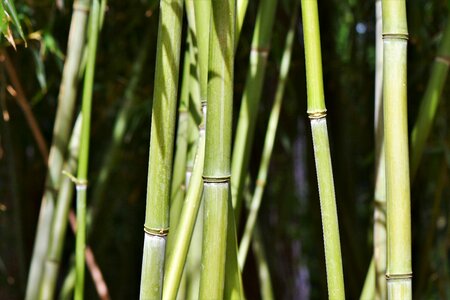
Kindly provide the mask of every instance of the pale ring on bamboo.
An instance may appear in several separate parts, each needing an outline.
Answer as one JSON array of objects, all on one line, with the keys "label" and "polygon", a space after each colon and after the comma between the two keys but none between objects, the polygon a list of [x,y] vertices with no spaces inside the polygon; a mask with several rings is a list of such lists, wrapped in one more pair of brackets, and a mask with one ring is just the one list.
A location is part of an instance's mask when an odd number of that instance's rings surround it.
[{"label": "pale ring on bamboo", "polygon": [[252,47],[250,53],[252,54],[250,55],[255,54],[260,55],[264,57],[268,57],[270,49],[267,47]]},{"label": "pale ring on bamboo", "polygon": [[311,119],[321,119],[326,117],[327,113],[327,111],[325,110],[322,111],[308,112],[308,117]]},{"label": "pale ring on bamboo", "polygon": [[409,38],[409,35],[406,33],[383,33],[382,36],[383,40],[389,40],[387,39],[394,40],[406,40],[406,42]]},{"label": "pale ring on bamboo", "polygon": [[227,183],[230,181],[231,175],[215,176],[206,176],[204,175],[202,176],[204,183]]},{"label": "pale ring on bamboo", "polygon": [[163,237],[167,236],[169,232],[169,228],[151,228],[144,226],[144,232],[145,232],[150,235],[154,236],[158,236]]},{"label": "pale ring on bamboo", "polygon": [[86,5],[80,4],[77,0],[73,5],[73,10],[78,11],[80,11],[88,13],[90,10],[89,6],[84,6]]},{"label": "pale ring on bamboo", "polygon": [[439,55],[435,57],[435,61],[438,62],[442,63],[447,66],[450,66],[450,57],[448,56]]},{"label": "pale ring on bamboo", "polygon": [[386,274],[386,279],[390,281],[401,280],[407,280],[411,278],[412,278],[412,273],[405,273],[403,274]]},{"label": "pale ring on bamboo", "polygon": [[263,187],[266,185],[266,181],[264,180],[256,180],[256,186]]}]

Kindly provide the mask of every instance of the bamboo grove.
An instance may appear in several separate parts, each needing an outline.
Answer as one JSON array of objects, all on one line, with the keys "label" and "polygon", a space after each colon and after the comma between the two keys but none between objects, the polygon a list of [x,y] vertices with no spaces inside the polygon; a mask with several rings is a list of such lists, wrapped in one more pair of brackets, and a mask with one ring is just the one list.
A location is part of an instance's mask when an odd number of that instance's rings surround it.
[{"label": "bamboo grove", "polygon": [[450,183],[448,175],[450,152],[448,95],[450,91],[447,77],[450,64],[450,2],[418,0],[327,1],[307,0],[174,0],[122,1],[110,0],[38,1],[0,0],[0,110],[0,299],[265,299],[450,299]]}]

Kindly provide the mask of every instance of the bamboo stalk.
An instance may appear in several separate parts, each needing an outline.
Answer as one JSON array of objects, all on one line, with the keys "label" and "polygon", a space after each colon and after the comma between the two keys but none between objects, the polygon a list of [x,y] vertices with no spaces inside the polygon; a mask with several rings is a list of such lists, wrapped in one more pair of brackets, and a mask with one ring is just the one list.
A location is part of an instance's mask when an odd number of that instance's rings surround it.
[{"label": "bamboo stalk", "polygon": [[444,88],[447,77],[450,64],[450,22],[447,22],[440,45],[431,70],[431,74],[428,82],[427,87],[421,102],[417,118],[411,134],[411,182],[413,182],[419,166],[423,153],[427,139],[430,133],[439,102]]},{"label": "bamboo stalk", "polygon": [[234,141],[232,161],[232,192],[233,206],[235,210],[236,220],[239,220],[242,203],[242,194],[249,163],[256,123],[256,119],[260,101],[265,75],[265,71],[270,48],[270,44],[276,10],[277,0],[262,0],[260,3],[254,31],[250,56],[250,68],[247,77],[242,99],[235,139]]},{"label": "bamboo stalk", "polygon": [[261,300],[271,300],[275,299],[272,285],[266,251],[265,252],[260,226],[257,220],[254,231],[253,235],[252,244],[252,249],[255,256],[258,268],[258,274],[260,286]]},{"label": "bamboo stalk", "polygon": [[29,273],[25,300],[33,300],[38,297],[42,273],[44,266],[45,257],[48,251],[49,237],[57,193],[60,184],[61,172],[70,132],[76,95],[76,86],[85,39],[86,24],[90,0],[75,0],[74,7],[69,34],[66,60],[64,66],[62,79],[58,97],[58,105],[53,132],[53,139],[49,154],[48,165],[49,166],[44,193],[41,205],[35,238],[35,244],[33,249],[32,260]]},{"label": "bamboo stalk", "polygon": [[94,80],[96,55],[99,31],[100,19],[100,4],[99,0],[93,0],[92,2],[88,28],[88,35],[89,37],[87,49],[88,54],[84,82],[82,102],[82,124],[80,140],[79,159],[76,183],[76,206],[77,226],[75,252],[76,280],[74,299],[79,300],[84,299],[84,285],[85,263],[86,233],[86,207],[87,185],[89,154],[90,125],[92,105],[92,99]]},{"label": "bamboo stalk", "polygon": [[411,234],[409,169],[408,146],[407,111],[407,95],[406,91],[407,81],[406,69],[407,65],[407,41],[408,37],[405,1],[397,0],[383,0],[382,4],[383,32],[383,59],[384,63],[383,78],[384,124],[386,167],[387,228],[387,267],[386,274],[388,299],[412,299],[411,282],[412,275],[411,262]]},{"label": "bamboo stalk", "polygon": [[164,261],[169,222],[169,205],[172,164],[178,81],[178,74],[180,55],[183,0],[160,1],[160,8],[156,62],[150,146],[146,212],[144,228],[144,241],[140,295],[140,299],[160,299],[162,295],[162,284],[164,273]]},{"label": "bamboo stalk", "polygon": [[224,284],[225,274],[229,192],[231,139],[234,59],[234,42],[235,4],[233,0],[212,0],[212,18],[210,36],[209,73],[214,74],[208,81],[208,106],[206,122],[206,141],[204,170],[203,174],[204,186],[204,223],[202,253],[202,267],[200,281],[199,299],[221,299],[224,294]]},{"label": "bamboo stalk", "polygon": [[304,34],[308,110],[307,110],[311,123],[315,160],[319,191],[325,253],[328,293],[329,299],[344,299],[345,296],[341,254],[337,213],[335,198],[334,184],[329,146],[323,86],[321,53],[319,23],[317,0],[301,0],[302,12],[302,18]]},{"label": "bamboo stalk", "polygon": [[375,163],[376,169],[376,176],[374,198],[375,205],[374,214],[374,257],[373,262],[374,266],[375,278],[374,282],[375,286],[374,291],[375,291],[374,298],[382,300],[386,299],[386,280],[385,276],[386,272],[386,196],[385,161],[384,136],[383,103],[383,52],[382,29],[382,5],[381,0],[376,0],[376,30],[375,35],[376,50],[375,91],[375,139],[376,159]]},{"label": "bamboo stalk", "polygon": [[256,183],[256,187],[251,202],[249,213],[239,248],[238,260],[240,269],[243,270],[248,250],[253,233],[262,199],[266,182],[277,129],[284,93],[286,83],[291,61],[293,42],[297,17],[298,17],[299,1],[296,1],[294,5],[290,26],[287,35],[281,63],[279,79],[274,101],[269,119],[268,127],[266,133],[260,166]]},{"label": "bamboo stalk", "polygon": [[[51,231],[47,257],[41,283],[39,299],[53,299],[56,287],[57,277],[59,270],[64,243],[67,225],[67,220],[70,208],[73,192],[73,183],[69,177],[64,177],[62,180],[60,189],[58,193],[57,201]],[[81,125],[81,113],[78,117],[73,130],[69,147],[69,153],[64,167],[64,171],[70,174],[75,173],[77,166],[79,148]]]}]

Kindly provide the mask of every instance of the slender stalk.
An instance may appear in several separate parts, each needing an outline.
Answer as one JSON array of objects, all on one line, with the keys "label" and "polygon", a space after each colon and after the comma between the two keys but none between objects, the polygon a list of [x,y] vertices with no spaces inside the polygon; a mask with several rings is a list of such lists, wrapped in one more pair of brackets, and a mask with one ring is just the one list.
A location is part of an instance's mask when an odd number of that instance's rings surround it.
[{"label": "slender stalk", "polygon": [[302,18],[304,33],[307,91],[308,109],[308,113],[311,123],[316,169],[318,181],[325,252],[326,268],[329,299],[345,299],[344,285],[338,223],[334,186],[326,119],[326,110],[324,98],[320,38],[318,10],[317,5],[317,0],[301,0],[302,12]]},{"label": "slender stalk", "polygon": [[88,29],[89,38],[88,43],[88,55],[86,67],[86,72],[84,80],[82,107],[82,124],[80,140],[79,160],[76,184],[77,222],[76,244],[75,259],[76,271],[75,300],[80,300],[84,299],[84,285],[85,263],[86,233],[86,205],[87,183],[89,152],[90,126],[93,88],[94,80],[96,55],[100,21],[100,4],[99,0],[92,0],[91,12]]},{"label": "slender stalk", "polygon": [[[189,105],[189,84],[190,70],[189,47],[186,48],[184,55],[183,78],[181,92],[178,109],[178,118],[176,144],[176,150],[174,160],[173,176],[171,185],[170,214],[170,223],[171,231],[175,233],[182,208],[186,192],[186,167],[187,157],[188,139],[189,117],[188,109]],[[170,248],[171,240],[173,235],[169,235],[168,240],[168,247]]]},{"label": "slender stalk", "polygon": [[294,5],[290,26],[287,36],[281,63],[280,76],[273,105],[269,119],[260,166],[256,183],[256,187],[251,202],[249,213],[245,227],[244,232],[239,248],[238,260],[240,269],[243,270],[248,250],[253,233],[263,195],[268,173],[274,143],[281,109],[287,77],[289,71],[292,53],[293,42],[297,17],[298,17],[299,1],[296,1]]},{"label": "slender stalk", "polygon": [[[56,287],[58,273],[59,271],[67,226],[67,220],[71,204],[73,193],[73,183],[69,177],[64,177],[62,180],[60,189],[58,193],[57,201],[51,231],[47,257],[43,273],[39,299],[53,299]],[[63,170],[71,174],[76,172],[78,159],[80,136],[82,115],[80,114],[76,121],[72,135],[68,152],[69,153]]]},{"label": "slender stalk", "polygon": [[196,31],[198,50],[198,64],[199,72],[200,94],[200,98],[203,106],[205,105],[207,100],[208,86],[208,70],[209,48],[210,20],[211,21],[211,1],[194,1],[195,13],[195,21]]},{"label": "slender stalk", "polygon": [[270,44],[276,10],[277,0],[261,0],[256,21],[255,26],[250,55],[250,68],[247,75],[246,84],[244,89],[234,145],[233,149],[232,166],[232,193],[233,205],[237,220],[239,219],[242,201],[242,194],[248,167],[255,128],[257,114],[263,86],[267,61],[270,49]]},{"label": "slender stalk", "polygon": [[248,6],[249,0],[237,0],[236,3],[236,22],[235,43],[235,48],[236,48],[239,41],[240,36],[245,18]]},{"label": "slender stalk", "polygon": [[375,262],[373,257],[372,259],[369,266],[369,267],[363,287],[361,292],[360,299],[361,300],[368,300],[373,299],[376,294],[376,293],[375,289],[377,277],[376,279]]},{"label": "slender stalk", "polygon": [[48,165],[49,166],[44,193],[41,205],[35,238],[35,242],[29,274],[25,299],[28,300],[33,300],[37,298],[39,293],[41,278],[49,243],[49,237],[57,193],[60,185],[61,172],[72,123],[73,113],[76,95],[76,84],[83,50],[85,41],[85,33],[90,0],[75,0],[74,7],[69,34],[66,61],[64,66],[61,84],[58,97],[58,105],[53,132],[53,139],[49,154]]},{"label": "slender stalk", "polygon": [[190,181],[186,197],[180,217],[177,231],[174,233],[175,237],[171,246],[172,251],[167,260],[165,277],[164,278],[163,299],[174,299],[177,294],[188,252],[201,201],[202,191],[202,175],[204,162],[205,140],[205,131],[203,126],[202,126],[198,143],[198,150],[195,161],[192,175]]},{"label": "slender stalk", "polygon": [[261,229],[257,220],[254,231],[253,235],[252,244],[252,249],[255,256],[258,269],[258,274],[260,285],[261,300],[270,300],[275,299],[274,295],[273,290],[267,258],[263,243]]},{"label": "slender stalk", "polygon": [[17,101],[18,104],[23,112],[29,126],[32,132],[37,145],[43,159],[45,163],[47,163],[48,157],[48,148],[44,137],[37,121],[33,113],[29,103],[26,97],[17,73],[14,66],[11,61],[6,51],[1,51],[0,55],[4,56],[4,61],[7,72],[12,84],[14,87],[13,95]]},{"label": "slender stalk", "polygon": [[224,294],[224,287],[226,255],[229,192],[231,141],[234,58],[234,42],[235,4],[233,0],[212,0],[212,18],[210,38],[209,72],[211,76],[208,83],[208,108],[206,122],[206,136],[205,161],[203,177],[204,181],[204,223],[202,253],[202,267],[200,281],[199,299],[221,299]]},{"label": "slender stalk", "polygon": [[375,299],[386,299],[386,280],[385,276],[386,272],[386,200],[385,167],[384,134],[383,129],[384,125],[383,114],[383,53],[382,30],[382,5],[381,0],[376,0],[376,30],[375,35],[376,50],[375,91],[375,139],[376,159],[375,163],[376,169],[376,176],[374,198],[375,205],[374,214],[374,257],[373,262],[376,279],[373,281],[375,294]]},{"label": "slender stalk", "polygon": [[411,299],[412,295],[411,286],[412,271],[411,266],[411,235],[409,165],[408,152],[407,105],[407,77],[406,73],[407,65],[407,41],[408,37],[405,1],[401,0],[383,0],[382,4],[383,32],[383,58],[384,64],[383,69],[384,131],[385,139],[387,218],[387,269],[386,274],[388,299]]},{"label": "slender stalk", "polygon": [[411,182],[413,181],[417,172],[425,146],[428,137],[433,123],[436,112],[446,81],[450,64],[450,22],[447,22],[440,45],[431,70],[431,74],[428,82],[426,90],[420,105],[419,111],[411,136]]},{"label": "slender stalk", "polygon": [[144,241],[140,295],[140,299],[160,299],[162,295],[162,284],[164,273],[164,261],[169,222],[169,206],[174,138],[178,83],[178,74],[180,59],[181,33],[183,6],[183,0],[160,1],[160,9],[157,48],[153,103],[149,163],[147,195],[147,203],[144,230],[145,234]]}]

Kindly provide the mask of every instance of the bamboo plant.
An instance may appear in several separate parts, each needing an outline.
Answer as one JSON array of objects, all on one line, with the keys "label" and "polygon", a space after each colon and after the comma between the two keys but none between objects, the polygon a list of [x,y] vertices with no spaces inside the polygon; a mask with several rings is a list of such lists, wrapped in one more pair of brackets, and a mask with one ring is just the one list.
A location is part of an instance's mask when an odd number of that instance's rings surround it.
[{"label": "bamboo plant", "polygon": [[53,141],[50,149],[48,163],[49,168],[46,180],[46,187],[42,199],[35,239],[25,298],[27,300],[33,300],[38,297],[39,291],[45,259],[48,250],[49,238],[57,194],[60,185],[62,168],[71,128],[76,95],[76,84],[81,62],[82,55],[85,43],[85,36],[90,0],[75,0],[73,6],[73,11],[69,34],[67,52],[58,98],[58,105],[53,132]]},{"label": "bamboo plant", "polygon": [[411,262],[411,234],[409,172],[408,145],[407,112],[407,95],[406,91],[407,81],[406,71],[407,61],[407,44],[408,34],[406,18],[406,8],[405,1],[393,0],[382,0],[383,41],[383,90],[384,112],[385,157],[386,183],[387,213],[387,267],[386,274],[388,299],[412,299],[411,282],[412,275]]},{"label": "bamboo plant", "polygon": [[[50,236],[50,240],[47,257],[45,264],[40,291],[39,299],[53,299],[56,287],[58,272],[60,268],[61,258],[63,250],[64,239],[68,222],[67,221],[73,194],[73,184],[70,177],[67,176],[62,179],[61,186],[58,194],[54,217]],[[79,113],[72,135],[68,153],[68,157],[64,167],[64,171],[71,174],[76,172],[79,153],[79,147],[82,115]]]},{"label": "bamboo plant", "polygon": [[265,184],[267,179],[269,166],[273,149],[280,114],[284,93],[286,83],[291,61],[293,42],[295,30],[296,20],[298,16],[299,1],[296,1],[293,9],[293,13],[289,29],[287,36],[281,63],[279,80],[275,96],[275,100],[272,107],[265,139],[260,166],[256,182],[256,187],[251,202],[249,213],[245,227],[244,232],[239,248],[239,253],[238,258],[240,269],[243,269],[247,255],[248,250],[255,226],[264,191]]},{"label": "bamboo plant", "polygon": [[202,256],[202,265],[199,296],[200,299],[221,299],[224,294],[224,285],[225,273],[228,211],[230,186],[231,127],[233,88],[235,3],[231,0],[212,0],[212,18],[210,36],[209,73],[212,74],[208,82],[208,107],[206,121],[206,141],[204,169],[203,173],[204,189],[204,222]]},{"label": "bamboo plant", "polygon": [[276,10],[277,0],[264,0],[260,2],[252,42],[252,47],[250,53],[250,66],[242,99],[235,139],[233,148],[232,165],[232,193],[233,205],[236,215],[236,220],[239,220],[242,198],[242,192],[247,172],[256,123],[256,119],[262,91],[265,75],[265,71],[270,48],[270,44]]},{"label": "bamboo plant", "polygon": [[166,242],[169,226],[169,205],[172,165],[177,97],[179,65],[180,61],[181,31],[183,7],[183,0],[160,1],[160,11],[156,59],[154,93],[152,113],[147,194],[147,203],[144,228],[144,242],[140,294],[140,299],[159,299],[162,295],[162,284],[164,273],[164,265]]},{"label": "bamboo plant", "polygon": [[88,30],[89,37],[87,49],[88,53],[84,82],[82,102],[82,124],[80,140],[79,160],[77,173],[76,186],[76,200],[77,208],[76,212],[77,218],[76,247],[75,256],[76,274],[75,299],[80,300],[84,299],[84,285],[85,263],[86,231],[86,205],[89,152],[90,125],[92,105],[92,99],[94,79],[96,57],[100,20],[100,4],[99,0],[92,1]]},{"label": "bamboo plant", "polygon": [[329,299],[345,299],[344,285],[340,244],[337,212],[335,198],[334,184],[329,145],[326,118],[326,110],[324,98],[319,23],[317,0],[301,0],[302,14],[302,20],[304,32],[305,57],[306,67],[307,103],[308,108],[307,112],[310,119],[312,132],[316,169],[318,182],[321,212],[323,231],[323,238],[325,246],[325,256],[328,290]]},{"label": "bamboo plant", "polygon": [[376,176],[374,198],[375,203],[374,218],[374,259],[375,285],[375,299],[386,299],[386,281],[385,277],[386,269],[386,197],[385,170],[385,160],[383,123],[383,100],[382,96],[383,92],[383,52],[382,29],[382,5],[381,0],[376,0],[376,30],[375,34],[376,52],[375,91],[375,111],[374,115],[375,123],[375,139],[376,159],[375,163],[376,169]]}]

